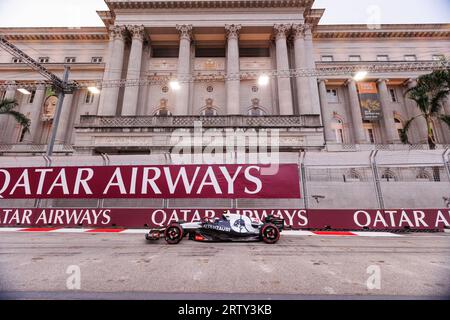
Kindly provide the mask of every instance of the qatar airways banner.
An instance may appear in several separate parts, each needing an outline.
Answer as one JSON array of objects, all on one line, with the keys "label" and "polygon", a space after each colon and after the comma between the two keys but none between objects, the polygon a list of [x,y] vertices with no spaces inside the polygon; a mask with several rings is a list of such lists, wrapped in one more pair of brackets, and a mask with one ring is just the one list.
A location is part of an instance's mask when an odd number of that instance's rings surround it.
[{"label": "qatar airways banner", "polygon": [[355,209],[333,210],[313,209],[309,210],[299,209],[168,209],[114,208],[115,209],[100,208],[95,209],[41,208],[25,209],[11,208],[9,209],[0,209],[0,227],[24,226],[31,227],[85,227],[108,228],[149,228],[166,226],[170,223],[182,220],[188,222],[199,221],[203,218],[219,218],[225,210],[232,213],[237,213],[261,220],[268,215],[273,215],[284,218],[286,224],[295,229],[307,229],[362,230],[442,230],[450,227],[450,209],[431,209],[365,210]]},{"label": "qatar airways banner", "polygon": [[191,165],[115,166],[69,167],[55,167],[5,168],[0,169],[0,199],[28,199],[87,198],[239,198],[300,198],[298,166],[294,164],[280,164],[278,165]]}]

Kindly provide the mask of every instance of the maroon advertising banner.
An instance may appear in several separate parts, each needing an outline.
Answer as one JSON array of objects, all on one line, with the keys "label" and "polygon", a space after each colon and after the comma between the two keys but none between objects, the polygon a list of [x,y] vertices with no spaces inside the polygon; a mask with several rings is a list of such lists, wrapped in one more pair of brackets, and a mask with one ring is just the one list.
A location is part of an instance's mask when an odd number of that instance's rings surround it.
[{"label": "maroon advertising banner", "polygon": [[129,166],[104,166],[82,167],[4,168],[0,169],[0,199],[33,199],[82,198],[232,198],[300,198],[298,166],[294,164],[280,164],[278,165],[181,165]]},{"label": "maroon advertising banner", "polygon": [[182,220],[188,222],[198,221],[205,217],[210,218],[220,217],[225,210],[233,213],[237,213],[262,220],[268,215],[275,215],[284,218],[285,222],[294,229],[304,229],[319,230],[323,229],[344,230],[442,230],[450,227],[450,209],[423,209],[373,210],[347,209],[339,210],[311,209],[307,210],[303,209],[158,209],[116,208],[112,209],[102,208],[92,209],[70,208],[38,208],[26,209],[10,208],[8,209],[0,209],[0,227],[24,226],[35,227],[68,227],[125,228],[150,228],[169,225],[167,224]]}]

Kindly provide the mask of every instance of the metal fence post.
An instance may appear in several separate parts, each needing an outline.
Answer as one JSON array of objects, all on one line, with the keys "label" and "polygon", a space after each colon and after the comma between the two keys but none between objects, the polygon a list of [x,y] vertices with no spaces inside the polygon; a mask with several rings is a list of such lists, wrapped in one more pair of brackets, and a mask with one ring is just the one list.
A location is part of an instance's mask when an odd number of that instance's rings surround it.
[{"label": "metal fence post", "polygon": [[300,186],[302,187],[303,191],[303,201],[304,209],[308,209],[309,205],[308,200],[308,193],[306,181],[306,175],[304,161],[306,155],[306,151],[300,151],[299,154],[299,161],[300,181]]},{"label": "metal fence post", "polygon": [[443,160],[443,163],[445,168],[450,182],[450,149],[447,148],[444,152],[442,156]]},{"label": "metal fence post", "polygon": [[[102,157],[104,166],[108,166],[110,164],[110,160],[108,154],[104,153],[102,153],[101,156]],[[100,197],[97,201],[97,207],[99,208],[103,208],[104,206],[104,199],[100,199]]]},{"label": "metal fence post", "polygon": [[378,153],[378,150],[372,150],[370,154],[370,162],[373,174],[378,204],[380,209],[384,210],[385,209],[383,196],[379,178],[377,165],[376,162],[376,157]]}]

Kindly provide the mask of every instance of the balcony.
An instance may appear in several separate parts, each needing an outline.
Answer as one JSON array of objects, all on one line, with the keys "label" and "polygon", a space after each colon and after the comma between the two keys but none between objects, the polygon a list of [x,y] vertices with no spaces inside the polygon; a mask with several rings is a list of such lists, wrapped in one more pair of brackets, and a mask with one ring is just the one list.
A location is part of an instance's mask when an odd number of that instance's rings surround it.
[{"label": "balcony", "polygon": [[[5,155],[11,156],[16,155],[41,155],[45,154],[47,149],[47,145],[39,144],[31,144],[20,143],[16,144],[0,144],[0,156]],[[74,148],[70,145],[60,145],[58,144],[54,146],[54,155],[70,155],[74,153]]]},{"label": "balcony", "polygon": [[81,116],[80,123],[76,128],[172,128],[193,128],[196,122],[201,122],[203,127],[208,128],[300,128],[304,127],[314,128],[321,127],[320,119],[319,115],[285,116],[245,116],[237,115],[235,116],[173,116],[165,117],[161,116],[157,117],[153,116]]},{"label": "balcony", "polygon": [[293,150],[298,150],[306,148],[318,150],[324,147],[323,129],[319,115],[264,116],[228,115],[230,116],[97,116],[81,116],[80,122],[75,128],[75,151],[81,153],[103,152],[107,153],[124,152],[141,152],[146,153],[151,151],[170,150],[172,134],[176,129],[183,129],[183,132],[194,132],[194,128],[201,122],[203,129],[213,129],[215,133],[224,135],[230,130],[238,129],[243,131],[265,129],[278,129],[280,149]]}]

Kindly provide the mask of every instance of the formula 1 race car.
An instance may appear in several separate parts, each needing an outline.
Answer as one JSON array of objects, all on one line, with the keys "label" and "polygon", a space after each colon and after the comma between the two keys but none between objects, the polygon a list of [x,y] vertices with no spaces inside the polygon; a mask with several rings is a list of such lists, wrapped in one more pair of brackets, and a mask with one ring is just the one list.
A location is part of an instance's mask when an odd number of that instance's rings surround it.
[{"label": "formula 1 race car", "polygon": [[205,218],[198,222],[189,223],[181,221],[176,223],[172,223],[166,227],[151,229],[146,236],[146,240],[157,240],[164,237],[168,244],[178,244],[186,235],[190,240],[210,242],[230,241],[239,242],[262,241],[269,244],[274,244],[279,240],[281,231],[285,228],[284,223],[284,219],[273,216],[267,216],[262,223],[258,220],[253,220],[246,216],[237,214],[224,213],[221,218],[217,218],[213,220]]}]

